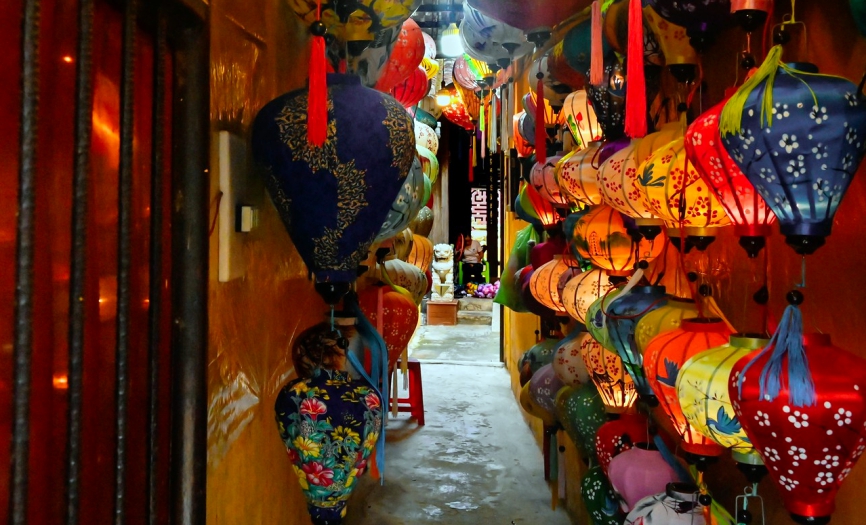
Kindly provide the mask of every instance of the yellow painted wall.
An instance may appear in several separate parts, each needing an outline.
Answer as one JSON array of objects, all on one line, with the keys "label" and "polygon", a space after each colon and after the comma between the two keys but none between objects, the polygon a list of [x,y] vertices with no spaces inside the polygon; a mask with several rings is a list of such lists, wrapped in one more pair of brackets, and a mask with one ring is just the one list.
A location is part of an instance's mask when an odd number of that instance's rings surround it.
[{"label": "yellow painted wall", "polygon": [[[251,204],[260,210],[260,226],[248,235],[242,250],[248,266],[244,277],[224,284],[217,281],[217,233],[212,233],[209,290],[210,310],[207,523],[211,525],[240,525],[265,524],[308,525],[306,506],[274,423],[273,403],[280,386],[294,376],[289,352],[294,337],[304,329],[321,320],[326,308],[308,281],[306,268],[295,250],[260,181],[255,179]],[[304,85],[308,53],[306,30],[282,0],[212,0],[210,4],[212,83],[212,130],[227,129],[247,137],[248,126],[261,106],[280,94]],[[216,213],[219,187],[216,170],[211,170],[212,216]]]}]

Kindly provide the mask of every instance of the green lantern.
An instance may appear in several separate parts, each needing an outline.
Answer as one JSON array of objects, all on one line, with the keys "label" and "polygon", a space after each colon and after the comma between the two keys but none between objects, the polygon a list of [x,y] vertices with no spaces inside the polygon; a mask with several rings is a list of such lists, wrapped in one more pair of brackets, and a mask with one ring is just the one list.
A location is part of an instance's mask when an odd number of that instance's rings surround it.
[{"label": "green lantern", "polygon": [[586,508],[594,525],[623,525],[626,516],[622,513],[618,499],[608,479],[605,475],[600,465],[596,465],[588,470],[581,481],[581,493]]},{"label": "green lantern", "polygon": [[596,435],[599,429],[607,420],[605,407],[601,397],[594,384],[586,384],[576,388],[566,386],[560,390],[556,397],[556,416],[581,454],[585,458],[592,459],[596,457]]},{"label": "green lantern", "polygon": [[588,309],[585,317],[587,329],[594,339],[608,349],[616,352],[616,348],[612,345],[608,331],[607,320],[601,306],[606,310],[617,297],[622,288],[613,290],[602,296],[592,303]]}]

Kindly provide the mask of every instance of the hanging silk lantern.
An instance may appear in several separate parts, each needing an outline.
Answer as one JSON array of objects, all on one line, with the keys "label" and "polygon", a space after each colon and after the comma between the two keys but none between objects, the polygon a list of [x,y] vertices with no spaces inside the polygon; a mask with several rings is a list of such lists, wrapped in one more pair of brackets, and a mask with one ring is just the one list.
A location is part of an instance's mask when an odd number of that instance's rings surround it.
[{"label": "hanging silk lantern", "polygon": [[411,221],[409,227],[415,236],[421,236],[425,237],[429,236],[433,226],[433,211],[428,207],[424,206],[419,212],[415,219]]},{"label": "hanging silk lantern", "polygon": [[379,272],[380,278],[384,283],[389,281],[394,285],[399,286],[407,290],[411,295],[416,306],[420,305],[427,288],[427,279],[423,271],[414,265],[399,259],[394,258],[392,259],[386,259],[383,263],[379,265]]},{"label": "hanging silk lantern", "polygon": [[389,209],[403,186],[412,166],[415,151],[411,117],[392,97],[361,86],[358,78],[348,75],[330,74],[327,81],[329,110],[328,135],[323,147],[312,146],[307,139],[307,89],[287,93],[268,104],[257,115],[252,132],[253,155],[266,170],[265,184],[294,244],[328,302],[335,303],[357,277],[357,268],[386,219]]},{"label": "hanging silk lantern", "polygon": [[[526,116],[525,112],[523,111],[514,114],[512,120],[512,136],[515,148],[519,157],[528,157],[532,155],[534,148],[532,141],[527,141],[521,130],[520,124]],[[532,131],[534,135],[534,129]]]},{"label": "hanging silk lantern", "polygon": [[587,93],[595,111],[606,140],[615,140],[623,137],[625,121],[624,117],[625,107],[625,96],[626,84],[625,71],[615,54],[608,54],[604,59],[603,79],[601,84],[587,84]]},{"label": "hanging silk lantern", "polygon": [[406,79],[417,70],[424,56],[425,45],[422,31],[415,21],[410,18],[403,22],[401,32],[390,53],[388,60],[382,73],[375,86],[377,90],[388,92],[396,85]]},{"label": "hanging silk lantern", "polygon": [[600,427],[596,437],[596,447],[599,463],[604,473],[609,476],[608,468],[612,459],[620,454],[629,450],[639,443],[648,443],[652,441],[652,437],[649,432],[648,422],[644,414],[624,414],[615,419],[611,420]]},{"label": "hanging silk lantern", "polygon": [[557,254],[551,261],[547,262],[535,269],[529,283],[531,293],[540,303],[563,317],[567,312],[558,291],[558,284],[560,279],[565,274],[573,276],[581,272],[576,260]]},{"label": "hanging silk lantern", "polygon": [[600,205],[602,201],[596,178],[598,166],[595,162],[602,144],[601,142],[590,142],[586,148],[578,151],[573,151],[560,159],[555,169],[555,177],[562,193],[569,200],[587,206]]},{"label": "hanging silk lantern", "polygon": [[644,356],[639,350],[635,342],[635,335],[636,326],[644,316],[666,304],[667,299],[664,287],[654,286],[635,286],[629,293],[621,295],[606,302],[607,330],[609,338],[609,348],[615,350],[622,359],[626,372],[633,378],[637,390],[640,396],[652,404],[657,393],[651,387],[644,370]]},{"label": "hanging silk lantern", "polygon": [[431,152],[434,156],[438,153],[439,143],[439,139],[434,128],[416,120],[414,129],[416,140],[416,146],[422,146]]},{"label": "hanging silk lantern", "polygon": [[450,121],[456,125],[470,131],[474,130],[474,125],[472,121],[472,118],[462,100],[454,93],[452,93],[451,102],[446,106],[442,108],[442,114]]},{"label": "hanging silk lantern", "polygon": [[730,220],[718,200],[688,160],[684,147],[684,138],[680,137],[658,150],[642,163],[638,170],[638,188],[642,190],[645,203],[654,214],[665,222],[681,225],[685,233],[699,249],[704,249],[714,240],[716,229],[730,224]]},{"label": "hanging silk lantern", "polygon": [[725,448],[730,448],[735,461],[749,465],[763,465],[762,461],[742,427],[732,405],[728,390],[731,374],[735,364],[741,359],[765,347],[770,340],[739,335],[731,335],[729,343],[696,354],[683,365],[676,382],[678,400],[684,416],[689,425],[702,434]]},{"label": "hanging silk lantern", "polygon": [[381,335],[385,341],[388,353],[389,371],[393,369],[397,361],[407,346],[418,324],[419,313],[418,308],[412,299],[403,294],[393,290],[390,286],[370,286],[359,293],[359,304],[365,316]]},{"label": "hanging silk lantern", "polygon": [[[278,430],[286,448],[314,523],[342,523],[347,501],[361,476],[366,472],[370,457],[382,430],[382,398],[365,380],[355,380],[346,371],[317,368],[310,377],[301,377],[285,385],[277,396],[275,407]],[[338,345],[339,336],[328,324],[322,324],[307,330],[296,339],[295,348],[314,347],[311,351],[321,356],[329,354],[345,358],[345,350]]]},{"label": "hanging silk lantern", "polygon": [[522,386],[518,399],[521,408],[529,414],[540,419],[545,427],[551,427],[556,425],[556,419],[554,415],[548,411],[540,407],[534,400],[531,390],[531,384],[528,382]]},{"label": "hanging silk lantern", "polygon": [[517,123],[517,134],[523,142],[530,147],[530,155],[535,151],[534,145],[535,143],[535,124],[533,118],[524,111],[520,111]]},{"label": "hanging silk lantern", "polygon": [[634,507],[625,520],[625,525],[706,525],[704,506],[699,503],[700,491],[697,486],[689,483],[669,483],[664,492],[643,499],[636,503]]},{"label": "hanging silk lantern", "polygon": [[[628,56],[628,19],[630,2],[626,1],[612,3],[604,14],[603,25],[603,32],[604,38],[617,53]],[[659,44],[654,33],[644,20],[643,27],[643,63],[647,69],[653,66],[664,66],[664,59]],[[647,100],[651,102],[654,97],[647,93]]]},{"label": "hanging silk lantern", "polygon": [[663,235],[651,240],[644,238],[637,239],[628,230],[621,214],[610,207],[601,205],[593,208],[579,220],[575,229],[572,244],[579,254],[588,259],[596,266],[608,271],[609,275],[620,276],[629,275],[638,261],[649,261],[661,254],[665,240]]},{"label": "hanging silk lantern", "polygon": [[828,523],[834,510],[836,493],[866,447],[866,401],[863,394],[866,383],[866,361],[831,344],[828,334],[802,334],[802,319],[796,307],[788,307],[775,335],[766,349],[752,357],[743,358],[735,364],[730,379],[729,392],[736,415],[753,445],[763,459],[788,511],[797,523]]},{"label": "hanging silk lantern", "polygon": [[422,172],[430,179],[431,183],[435,182],[438,177],[439,171],[439,164],[438,159],[433,151],[432,151],[425,146],[418,144],[416,148],[417,155],[421,165]]},{"label": "hanging silk lantern", "polygon": [[666,303],[643,316],[636,324],[634,336],[637,349],[640,354],[644,355],[649,342],[658,335],[677,329],[680,325],[683,319],[699,317],[699,313],[695,302],[690,299],[685,299],[669,296]]},{"label": "hanging silk lantern", "polygon": [[589,334],[584,334],[580,339],[582,358],[590,375],[590,379],[596,387],[604,405],[607,413],[620,414],[631,410],[637,399],[637,392],[632,379],[625,371],[621,359],[616,353],[605,348]]},{"label": "hanging silk lantern", "polygon": [[480,90],[479,80],[469,67],[468,60],[472,59],[466,55],[461,56],[456,58],[453,65],[452,73],[454,82],[469,90],[476,91]]},{"label": "hanging silk lantern", "polygon": [[558,345],[559,341],[553,338],[545,338],[524,353],[519,362],[520,373],[519,374],[521,385],[525,385],[540,368],[552,362],[555,350]]},{"label": "hanging silk lantern", "polygon": [[575,388],[565,387],[560,390],[556,397],[556,416],[583,457],[588,458],[596,458],[595,442],[597,431],[607,421],[602,399],[594,385],[586,384]]},{"label": "hanging silk lantern", "polygon": [[527,69],[527,80],[531,90],[537,95],[538,75],[541,75],[543,90],[543,96],[553,108],[562,108],[567,97],[571,93],[572,88],[554,78],[549,68],[549,59],[547,53],[534,61]]},{"label": "hanging silk lantern", "polygon": [[609,328],[605,311],[621,292],[622,288],[614,288],[607,292],[589,306],[586,315],[586,326],[593,339],[600,343],[604,348],[615,351],[615,349],[610,339]]},{"label": "hanging silk lantern", "polygon": [[549,308],[540,302],[532,292],[532,278],[535,273],[535,269],[525,274],[524,274],[520,283],[520,291],[522,300],[524,305],[528,311],[540,317],[545,321],[554,321],[558,314],[557,312]]},{"label": "hanging silk lantern", "polygon": [[[424,70],[427,80],[434,80],[439,76],[440,70],[440,65],[438,61],[425,56],[422,61],[419,67],[420,69]],[[428,84],[428,90],[425,96],[431,94],[432,84]]]},{"label": "hanging silk lantern", "polygon": [[[588,19],[575,25],[572,29],[568,31],[563,39],[563,53],[567,62],[574,70],[584,74],[588,77],[591,64],[592,42],[592,26],[591,19]],[[609,43],[606,38],[602,38],[602,55],[607,56],[613,51]]]},{"label": "hanging silk lantern", "polygon": [[470,90],[458,84],[455,84],[455,88],[458,97],[465,107],[473,122],[478,122],[480,115],[481,102],[479,96],[480,94],[472,90]]},{"label": "hanging silk lantern", "polygon": [[539,269],[545,264],[554,260],[557,255],[561,255],[566,252],[566,245],[562,236],[551,236],[546,241],[538,243],[530,249],[529,259],[533,269]]},{"label": "hanging silk lantern", "polygon": [[414,241],[414,237],[410,229],[407,228],[396,235],[395,235],[391,241],[392,245],[391,253],[399,259],[405,261],[411,252]]},{"label": "hanging silk lantern", "polygon": [[562,156],[552,156],[547,158],[543,164],[538,162],[534,164],[530,172],[530,183],[543,199],[551,203],[554,207],[563,209],[568,208],[569,204],[567,197],[563,195],[555,178],[555,169]]},{"label": "hanging silk lantern", "polygon": [[530,203],[536,215],[544,228],[548,230],[559,224],[562,220],[561,216],[557,212],[552,203],[542,197],[532,184],[528,184],[524,188],[523,198]]},{"label": "hanging silk lantern", "polygon": [[526,193],[526,187],[525,184],[515,199],[514,212],[519,219],[529,223],[540,231],[543,231],[543,227],[537,213],[535,211]]},{"label": "hanging silk lantern", "polygon": [[561,116],[575,140],[583,148],[588,147],[590,143],[601,141],[603,132],[598,122],[598,119],[592,106],[588,100],[586,90],[581,90],[570,93],[565,99],[561,112]]},{"label": "hanging silk lantern", "polygon": [[423,205],[424,177],[420,161],[416,158],[413,162],[412,168],[409,174],[404,180],[403,186],[392,204],[387,216],[374,242],[380,242],[390,238],[399,232],[407,228],[411,220],[415,218]]},{"label": "hanging silk lantern", "polygon": [[573,276],[566,284],[561,295],[562,303],[568,315],[582,324],[586,324],[587,311],[592,304],[614,287],[606,273],[600,269],[595,269]]},{"label": "hanging silk lantern", "polygon": [[407,262],[412,265],[423,271],[430,269],[433,257],[433,246],[431,241],[425,236],[416,233],[413,237],[412,247]]},{"label": "hanging silk lantern", "polygon": [[534,46],[527,41],[521,29],[512,26],[498,17],[491,17],[479,11],[467,3],[463,3],[463,10],[464,19],[460,25],[460,33],[464,40],[466,53],[478,60],[503,65],[532,52]]},{"label": "hanging silk lantern", "polygon": [[715,33],[725,26],[729,19],[731,10],[731,0],[648,0],[648,4],[663,18],[669,22],[684,27],[689,38],[692,46],[700,52],[707,50],[713,40]]},{"label": "hanging silk lantern", "polygon": [[[321,20],[325,23],[329,34],[333,35],[339,43],[347,43],[358,44],[362,47],[374,39],[377,32],[399,26],[410,17],[421,4],[421,0],[400,0],[384,3],[371,0],[361,0],[350,3],[341,1],[321,4]],[[317,19],[318,4],[317,0],[290,0],[288,3],[292,10],[308,25]],[[352,48],[359,46],[348,46]]]},{"label": "hanging silk lantern", "polygon": [[587,334],[579,331],[568,336],[561,341],[555,351],[553,360],[551,364],[554,372],[564,385],[575,387],[590,382],[589,373],[581,355],[582,336]]},{"label": "hanging silk lantern", "polygon": [[633,219],[638,226],[651,227],[656,235],[661,231],[662,219],[657,218],[645,202],[638,181],[638,173],[637,146],[642,139],[635,139],[628,146],[615,153],[602,164],[597,171],[598,188],[601,194],[603,203]]},{"label": "hanging silk lantern", "polygon": [[[761,69],[741,87],[722,111],[720,127],[724,144],[733,159],[779,219],[781,233],[798,254],[810,254],[820,247],[830,233],[834,215],[866,151],[866,104],[856,85],[840,77],[820,74],[813,64],[798,63],[796,69],[781,62],[781,46],[776,46],[771,51]],[[763,110],[771,99],[772,109]]]},{"label": "hanging silk lantern", "polygon": [[624,517],[616,495],[607,477],[600,467],[597,465],[590,468],[581,480],[580,490],[587,512],[591,518],[594,525],[622,525]]},{"label": "hanging silk lantern", "polygon": [[423,32],[422,36],[423,36],[425,46],[424,57],[430,59],[435,60],[438,53],[437,46],[435,39],[427,32]]},{"label": "hanging silk lantern", "polygon": [[668,416],[674,428],[683,440],[682,448],[687,452],[699,456],[719,456],[724,450],[716,442],[706,437],[686,419],[677,396],[676,385],[678,374],[687,360],[701,352],[723,345],[727,342],[731,331],[726,324],[719,319],[703,319],[684,319],[677,329],[660,335],[653,339],[647,347],[644,366],[648,382],[659,399],[660,405]]},{"label": "hanging silk lantern", "polygon": [[[537,95],[533,90],[524,95],[521,101],[527,117],[535,124],[537,109]],[[543,98],[544,108],[545,127],[553,127],[558,119],[557,113],[549,100]]]},{"label": "hanging silk lantern", "polygon": [[653,496],[664,491],[669,483],[679,481],[675,470],[670,466],[658,450],[649,446],[646,441],[619,454],[610,461],[608,472],[612,487],[623,501],[626,512],[636,509],[642,499]]},{"label": "hanging silk lantern", "polygon": [[361,50],[354,46],[350,46],[346,60],[348,72],[359,76],[363,85],[373,88],[384,73],[391,51],[400,37],[402,26],[395,26],[383,30],[376,33],[374,40]]},{"label": "hanging silk lantern", "polygon": [[468,0],[468,4],[482,13],[488,16],[525,31],[547,27],[553,27],[580,11],[585,6],[585,2],[578,0],[562,0],[555,2],[540,0]]},{"label": "hanging silk lantern", "polygon": [[649,134],[638,142],[635,149],[637,162],[639,166],[654,153],[671,142],[684,136],[685,130],[684,122],[674,121],[662,125],[658,131]]},{"label": "hanging silk lantern", "polygon": [[551,364],[547,364],[539,369],[532,377],[530,381],[530,393],[535,403],[544,410],[554,415],[555,410],[555,397],[559,390],[565,386],[563,382],[556,376]]},{"label": "hanging silk lantern", "polygon": [[776,220],[773,213],[748,179],[733,160],[722,143],[719,127],[719,119],[726,100],[704,113],[689,126],[685,139],[685,147],[688,158],[724,208],[734,227],[734,234],[740,237],[739,244],[745,248],[750,258],[754,258],[766,243],[766,238],[771,232],[771,226]]},{"label": "hanging silk lantern", "polygon": [[409,74],[406,79],[396,84],[390,91],[391,95],[406,108],[415,105],[425,97],[429,90],[429,82],[425,70],[419,67]]},{"label": "hanging silk lantern", "polygon": [[578,71],[571,67],[565,55],[565,50],[564,41],[559,41],[548,54],[548,70],[554,80],[562,83],[570,87],[572,91],[582,89],[586,82],[585,72]]}]

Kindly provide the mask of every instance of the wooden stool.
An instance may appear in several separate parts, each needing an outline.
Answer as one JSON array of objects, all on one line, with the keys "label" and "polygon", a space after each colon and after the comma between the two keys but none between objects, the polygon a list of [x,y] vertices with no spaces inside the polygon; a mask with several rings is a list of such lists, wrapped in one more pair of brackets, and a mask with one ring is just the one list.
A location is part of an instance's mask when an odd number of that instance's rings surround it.
[{"label": "wooden stool", "polygon": [[[408,358],[409,388],[409,397],[405,398],[398,398],[398,412],[409,412],[417,421],[420,426],[425,425],[423,395],[420,362],[414,358]],[[402,362],[399,359],[394,369],[399,370]]]}]

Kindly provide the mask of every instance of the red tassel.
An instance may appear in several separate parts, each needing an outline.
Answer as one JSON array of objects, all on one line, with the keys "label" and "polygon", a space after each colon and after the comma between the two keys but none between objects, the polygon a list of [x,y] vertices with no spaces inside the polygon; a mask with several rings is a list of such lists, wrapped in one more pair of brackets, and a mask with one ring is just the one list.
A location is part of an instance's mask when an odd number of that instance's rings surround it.
[{"label": "red tassel", "polygon": [[643,17],[641,0],[630,0],[628,24],[627,71],[627,83],[625,125],[625,133],[633,138],[640,138],[645,136],[647,132],[646,110],[647,106],[645,87],[644,57]]},{"label": "red tassel", "polygon": [[602,36],[602,27],[601,6],[599,0],[595,0],[592,4],[591,25],[591,52],[590,75],[590,83],[597,86],[603,83],[603,72],[604,66]]},{"label": "red tassel", "polygon": [[547,134],[545,124],[545,100],[543,95],[544,91],[543,74],[539,69],[536,90],[536,123],[535,135],[536,157],[536,162],[544,164],[546,161],[546,150]]},{"label": "red tassel", "polygon": [[324,28],[321,24],[321,0],[318,4],[318,19],[317,23],[322,29],[320,36],[312,36],[311,52],[309,66],[307,133],[308,142],[313,145],[319,147],[323,146],[327,138],[328,115],[327,102],[327,69],[326,48],[324,36]]}]

